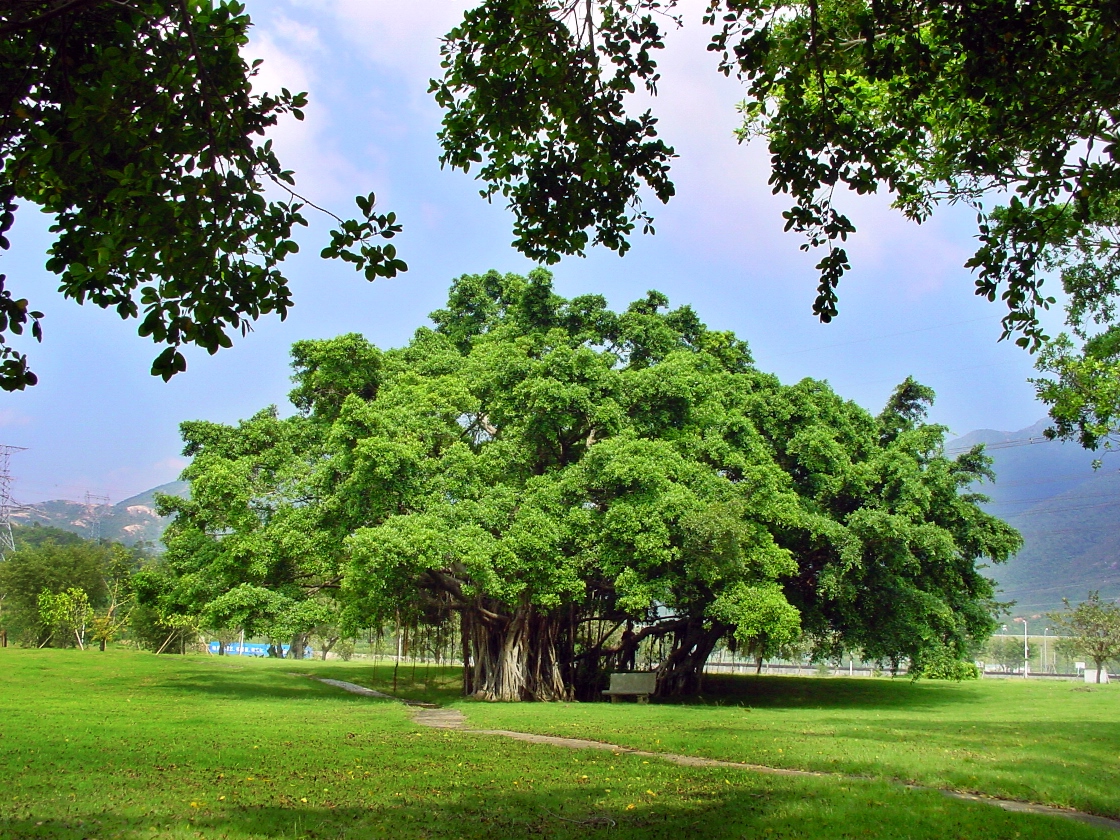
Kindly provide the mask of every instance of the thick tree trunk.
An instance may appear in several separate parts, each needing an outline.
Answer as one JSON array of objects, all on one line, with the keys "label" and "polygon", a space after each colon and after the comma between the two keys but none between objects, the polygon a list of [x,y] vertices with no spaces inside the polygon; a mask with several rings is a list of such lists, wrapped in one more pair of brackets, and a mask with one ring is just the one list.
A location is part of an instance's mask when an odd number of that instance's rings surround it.
[{"label": "thick tree trunk", "polygon": [[297,633],[292,638],[289,644],[288,658],[302,660],[305,654],[305,650],[309,639],[309,633]]},{"label": "thick tree trunk", "polygon": [[460,636],[462,651],[461,651],[463,671],[463,695],[468,696],[473,695],[474,689],[472,678],[473,672],[471,661],[471,643],[470,620],[468,614],[464,611],[460,617]]},{"label": "thick tree trunk", "polygon": [[691,621],[675,633],[673,650],[658,669],[657,692],[659,696],[678,696],[698,693],[702,687],[703,667],[718,642],[727,632],[727,626],[716,624],[706,630],[701,619]]},{"label": "thick tree trunk", "polygon": [[497,701],[541,700],[546,701],[571,699],[570,686],[565,684],[557,651],[559,623],[553,617],[541,614],[532,605],[523,605],[510,617],[503,620],[484,617],[476,612],[466,621],[471,650],[470,682],[475,698]]}]

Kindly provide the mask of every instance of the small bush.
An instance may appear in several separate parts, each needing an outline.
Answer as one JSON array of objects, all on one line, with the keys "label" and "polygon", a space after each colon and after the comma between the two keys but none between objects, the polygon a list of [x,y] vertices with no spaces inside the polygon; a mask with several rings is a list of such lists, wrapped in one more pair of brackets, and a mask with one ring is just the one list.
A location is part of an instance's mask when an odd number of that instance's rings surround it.
[{"label": "small bush", "polygon": [[961,681],[979,679],[979,669],[972,661],[962,661],[951,656],[946,651],[931,658],[918,669],[916,675],[930,679]]}]

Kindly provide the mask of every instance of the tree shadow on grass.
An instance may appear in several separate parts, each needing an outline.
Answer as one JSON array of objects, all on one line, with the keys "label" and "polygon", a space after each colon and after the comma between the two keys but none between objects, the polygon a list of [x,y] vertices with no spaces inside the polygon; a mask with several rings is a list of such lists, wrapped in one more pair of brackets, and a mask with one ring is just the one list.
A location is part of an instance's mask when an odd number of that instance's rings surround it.
[{"label": "tree shadow on grass", "polygon": [[1107,832],[1055,817],[1008,813],[987,805],[954,801],[935,793],[908,791],[870,782],[825,790],[793,780],[752,780],[715,793],[692,792],[689,800],[668,805],[641,793],[604,803],[604,790],[572,787],[538,793],[526,791],[407,794],[389,804],[365,806],[322,804],[310,805],[289,799],[283,804],[213,809],[205,801],[189,816],[151,814],[133,817],[110,813],[75,815],[66,819],[0,818],[0,837],[27,840],[63,840],[165,838],[224,838],[250,840],[261,838],[355,840],[373,838],[451,838],[489,840],[532,837],[566,840],[608,836],[612,840],[680,840],[685,837],[754,838],[887,838],[1006,837],[1034,840],[1109,837]]},{"label": "tree shadow on grass", "polygon": [[[404,699],[445,705],[463,700],[457,666],[424,667],[401,664],[394,687],[392,662],[347,663],[289,660],[276,660],[262,666],[219,668],[215,667],[167,677],[162,688],[230,696],[291,698],[309,698],[317,694],[337,696],[343,692],[339,688],[325,686],[310,677],[327,678],[351,682]],[[656,703],[697,706],[740,706],[784,708],[813,708],[922,709],[978,702],[980,698],[965,685],[925,681],[916,682],[906,679],[774,676],[713,674],[704,676],[703,691],[696,695],[654,699]]]},{"label": "tree shadow on grass", "polygon": [[149,686],[147,690],[159,693],[191,695],[206,695],[234,699],[257,700],[261,699],[304,700],[322,697],[368,702],[375,698],[362,697],[347,693],[309,678],[300,673],[299,662],[292,662],[291,673],[274,670],[208,671],[194,671],[161,679],[158,683]]},{"label": "tree shadow on grass", "polygon": [[658,699],[662,703],[684,705],[738,705],[762,708],[809,708],[832,709],[855,708],[879,709],[898,708],[915,709],[974,703],[981,699],[959,683],[915,682],[905,678],[892,679],[874,678],[812,677],[736,675],[705,675],[701,692],[694,696]]},{"label": "tree shadow on grass", "polygon": [[[324,678],[346,681],[406,700],[445,704],[461,698],[461,668],[442,666],[425,669],[423,665],[413,671],[411,666],[402,665],[394,688],[392,663],[325,663],[315,660],[270,660],[242,663],[235,661],[193,660],[194,668],[162,675],[152,689],[168,691],[199,692],[214,695],[251,698],[307,698],[317,696],[350,696],[337,687],[327,686],[317,681]],[[356,698],[368,702],[370,698]]]}]

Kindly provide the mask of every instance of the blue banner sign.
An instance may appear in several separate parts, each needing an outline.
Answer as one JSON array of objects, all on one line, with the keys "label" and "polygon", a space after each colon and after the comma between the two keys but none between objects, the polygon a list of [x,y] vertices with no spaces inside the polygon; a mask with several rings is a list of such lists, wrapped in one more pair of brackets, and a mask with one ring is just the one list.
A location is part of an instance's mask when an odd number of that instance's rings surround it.
[{"label": "blue banner sign", "polygon": [[[247,643],[234,642],[225,644],[225,655],[235,655],[259,657],[267,657],[269,645],[261,643]],[[221,645],[218,641],[210,641],[208,650],[213,654],[218,654]],[[304,658],[311,658],[315,652],[309,647],[305,648]],[[289,645],[282,645],[282,653],[287,656]]]}]

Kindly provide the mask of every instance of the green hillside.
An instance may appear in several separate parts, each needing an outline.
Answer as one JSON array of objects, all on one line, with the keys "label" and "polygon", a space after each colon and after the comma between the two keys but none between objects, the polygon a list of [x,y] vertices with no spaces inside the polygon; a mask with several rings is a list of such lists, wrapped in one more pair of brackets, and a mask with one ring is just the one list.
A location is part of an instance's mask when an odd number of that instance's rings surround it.
[{"label": "green hillside", "polygon": [[[1042,434],[1048,423],[1044,421],[1014,432],[974,431],[949,443],[951,453],[976,443],[986,443],[997,474],[997,482],[977,488],[993,499],[987,508],[1019,529],[1026,541],[1023,550],[1009,563],[990,570],[1002,588],[1001,599],[1017,601],[1012,614],[1034,615],[1061,608],[1063,597],[1075,602],[1083,600],[1090,590],[1099,589],[1104,597],[1120,598],[1120,532],[1116,525],[1120,507],[1120,456],[1088,452],[1075,444],[1045,441]],[[1093,459],[1102,458],[1101,468],[1093,469]]]},{"label": "green hillside", "polygon": [[88,538],[93,538],[99,534],[101,538],[131,545],[140,542],[158,543],[169,520],[156,514],[154,496],[158,494],[185,496],[190,492],[187,482],[176,481],[161,485],[112,505],[92,505],[66,500],[53,500],[24,506],[10,514],[13,524],[50,526]]}]

